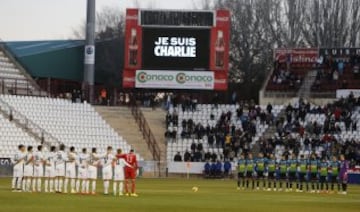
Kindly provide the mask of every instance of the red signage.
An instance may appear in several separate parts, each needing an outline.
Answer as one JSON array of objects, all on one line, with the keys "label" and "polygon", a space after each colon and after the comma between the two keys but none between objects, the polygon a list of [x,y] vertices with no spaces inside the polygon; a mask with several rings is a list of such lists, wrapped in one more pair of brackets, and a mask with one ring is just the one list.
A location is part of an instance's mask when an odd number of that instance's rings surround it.
[{"label": "red signage", "polygon": [[274,60],[278,60],[281,63],[285,63],[289,61],[292,64],[297,64],[310,65],[315,64],[319,56],[318,49],[314,48],[298,48],[296,49],[275,49],[274,52]]}]

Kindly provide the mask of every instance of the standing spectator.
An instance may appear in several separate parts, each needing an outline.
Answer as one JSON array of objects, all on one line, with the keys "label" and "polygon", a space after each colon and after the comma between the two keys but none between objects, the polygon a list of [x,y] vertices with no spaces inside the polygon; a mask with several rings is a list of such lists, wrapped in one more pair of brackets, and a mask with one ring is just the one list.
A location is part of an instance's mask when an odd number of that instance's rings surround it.
[{"label": "standing spectator", "polygon": [[339,60],[338,64],[336,65],[338,65],[338,69],[337,69],[340,76],[342,76],[344,71],[344,64],[343,60]]},{"label": "standing spectator", "polygon": [[216,177],[221,177],[222,173],[222,164],[219,159],[216,163]]},{"label": "standing spectator", "polygon": [[268,113],[271,114],[272,112],[273,107],[272,106],[270,103],[268,103],[267,108],[266,108]]},{"label": "standing spectator", "polygon": [[197,146],[196,145],[194,141],[193,141],[190,147],[191,151],[194,152],[195,152]]},{"label": "standing spectator", "polygon": [[210,177],[211,171],[211,166],[209,162],[210,161],[206,161],[205,165],[204,166],[204,171],[205,177]]},{"label": "standing spectator", "polygon": [[231,164],[229,160],[225,160],[224,165],[224,175],[225,177],[229,176],[229,175],[231,171]]},{"label": "standing spectator", "polygon": [[107,92],[105,88],[103,88],[103,90],[102,88],[100,92],[101,100],[101,104],[103,105],[107,105]]}]

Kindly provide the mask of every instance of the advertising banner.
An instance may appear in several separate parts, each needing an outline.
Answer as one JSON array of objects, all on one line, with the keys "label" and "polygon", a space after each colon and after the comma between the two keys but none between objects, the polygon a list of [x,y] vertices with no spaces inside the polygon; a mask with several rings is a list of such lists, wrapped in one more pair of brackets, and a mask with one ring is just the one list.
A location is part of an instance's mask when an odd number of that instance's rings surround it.
[{"label": "advertising banner", "polygon": [[319,52],[317,48],[306,48],[300,49],[275,49],[274,52],[274,60],[279,60],[280,63],[286,63],[289,59],[291,64],[300,64],[309,65],[316,64],[317,60],[319,57]]},{"label": "advertising banner", "polygon": [[86,45],[84,51],[84,63],[87,64],[91,64],[91,65],[95,63],[95,46],[93,45]]},{"label": "advertising banner", "polygon": [[341,60],[345,62],[350,62],[350,59],[351,55],[360,54],[360,48],[320,48],[319,51],[319,55],[323,56],[325,57],[330,56],[336,60],[338,61]]},{"label": "advertising banner", "polygon": [[360,97],[360,89],[339,89],[337,90],[336,91],[336,98],[346,98],[352,93],[356,99],[357,98]]},{"label": "advertising banner", "polygon": [[203,72],[195,71],[175,71],[153,70],[137,70],[135,78],[135,88],[153,88],[176,89],[195,89],[214,90],[214,81],[215,83],[214,73],[210,71],[201,71]]},{"label": "advertising banner", "polygon": [[125,42],[124,46],[125,50],[124,55],[125,55],[124,62],[125,69],[132,69],[135,73],[135,70],[140,68],[142,60],[141,56],[142,46],[142,30],[141,26],[138,25],[139,19],[138,21],[139,17],[138,15],[139,11],[138,9],[127,9],[126,15],[125,38]]},{"label": "advertising banner", "polygon": [[229,59],[230,37],[230,12],[227,10],[216,10],[216,23],[215,27],[211,28],[211,33],[210,52],[211,56],[210,57],[210,69],[214,71],[228,72],[229,66]]},{"label": "advertising banner", "polygon": [[11,159],[9,158],[0,158],[0,176],[11,176],[12,174],[12,166]]}]

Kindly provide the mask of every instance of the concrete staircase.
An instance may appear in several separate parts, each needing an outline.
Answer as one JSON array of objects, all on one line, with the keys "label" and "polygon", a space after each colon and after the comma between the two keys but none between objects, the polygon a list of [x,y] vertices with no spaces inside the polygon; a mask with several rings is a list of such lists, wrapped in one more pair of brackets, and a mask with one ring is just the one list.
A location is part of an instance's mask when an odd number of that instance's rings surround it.
[{"label": "concrete staircase", "polygon": [[166,130],[165,127],[165,123],[166,111],[165,111],[161,109],[152,110],[151,108],[141,108],[141,110],[145,118],[146,119],[153,134],[156,139],[158,145],[160,149],[161,153],[160,171],[163,173],[165,172],[166,164],[166,142],[165,137],[164,135]]},{"label": "concrete staircase", "polygon": [[[263,134],[262,137],[265,141],[266,140],[272,137],[273,137],[276,132],[276,126],[275,124],[276,120],[280,119],[280,118],[285,116],[285,110],[286,108],[284,107],[277,116],[274,122],[274,124],[269,126]],[[256,141],[252,147],[252,151],[251,151],[254,156],[257,156],[259,154],[260,150],[259,140],[257,143]]]},{"label": "concrete staircase", "polygon": [[153,160],[152,155],[148,148],[147,144],[142,135],[136,122],[131,114],[131,110],[127,107],[113,107],[99,106],[95,106],[95,110],[99,113],[114,130],[125,139],[130,146],[135,149],[135,152],[139,153],[146,161]]},{"label": "concrete staircase", "polygon": [[315,81],[316,80],[316,76],[317,72],[316,70],[312,70],[311,72],[310,70],[304,78],[303,83],[300,88],[298,92],[298,93],[297,97],[302,98],[310,98],[311,88]]}]

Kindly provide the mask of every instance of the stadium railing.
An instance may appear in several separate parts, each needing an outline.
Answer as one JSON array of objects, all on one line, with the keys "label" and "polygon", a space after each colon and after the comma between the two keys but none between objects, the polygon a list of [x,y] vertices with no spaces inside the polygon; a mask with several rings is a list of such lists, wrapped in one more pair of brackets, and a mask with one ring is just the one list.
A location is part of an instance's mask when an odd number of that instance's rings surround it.
[{"label": "stadium railing", "polygon": [[17,111],[11,106],[0,98],[0,112],[2,112],[5,116],[10,118],[18,125],[24,129],[29,133],[32,135],[44,145],[48,147],[48,148],[52,145],[59,145],[61,142],[35,123],[28,119],[24,115]]},{"label": "stadium railing", "polygon": [[151,151],[154,160],[158,162],[159,174],[160,175],[161,152],[156,140],[156,139],[151,130],[147,121],[142,112],[136,103],[132,104],[131,105],[131,111],[139,127],[140,131],[141,131],[146,142]]}]

